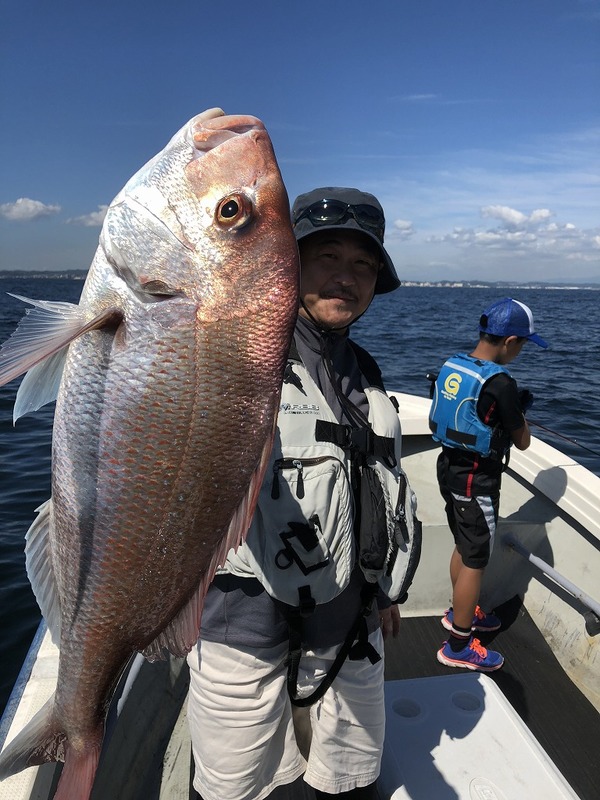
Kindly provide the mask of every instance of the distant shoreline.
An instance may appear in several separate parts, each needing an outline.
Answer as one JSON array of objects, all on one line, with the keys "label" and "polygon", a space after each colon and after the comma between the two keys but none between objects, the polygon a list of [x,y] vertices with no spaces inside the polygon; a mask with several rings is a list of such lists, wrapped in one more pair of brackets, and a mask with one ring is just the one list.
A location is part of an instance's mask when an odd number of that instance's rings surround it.
[{"label": "distant shoreline", "polygon": [[0,270],[0,280],[7,279],[60,279],[85,280],[89,271],[87,270],[42,271],[16,270]]},{"label": "distant shoreline", "polygon": [[[600,290],[600,278],[598,282],[574,282],[570,283],[564,282],[526,282],[496,281],[451,281],[447,280],[439,281],[419,281],[403,280],[401,285],[405,287],[428,288],[464,288],[487,289],[510,288],[548,290]],[[0,280],[13,279],[41,279],[50,280],[54,279],[85,280],[89,270],[42,271],[11,270],[0,270]]]}]

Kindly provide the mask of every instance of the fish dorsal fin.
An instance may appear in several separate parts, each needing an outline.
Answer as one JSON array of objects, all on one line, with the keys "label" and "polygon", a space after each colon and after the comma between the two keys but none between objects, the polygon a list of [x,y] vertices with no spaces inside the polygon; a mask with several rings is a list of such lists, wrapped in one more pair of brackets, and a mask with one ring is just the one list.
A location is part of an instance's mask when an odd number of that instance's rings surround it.
[{"label": "fish dorsal fin", "polygon": [[227,532],[220,546],[215,552],[197,591],[188,603],[152,643],[143,651],[143,655],[151,662],[165,657],[165,650],[176,656],[184,656],[191,650],[198,640],[201,616],[204,598],[218,567],[224,564],[228,551],[232,548],[236,550],[245,538],[252,519],[272,447],[273,434],[264,447],[259,464],[252,476],[248,490],[234,513]]},{"label": "fish dorsal fin", "polygon": [[52,637],[53,643],[58,646],[60,639],[61,618],[60,611],[60,601],[56,587],[56,583],[52,558],[50,533],[53,522],[53,511],[52,500],[49,499],[36,509],[37,517],[31,525],[26,535],[26,545],[25,549],[27,574],[34,594]]},{"label": "fish dorsal fin", "polygon": [[[122,318],[122,312],[115,308],[106,309],[90,320],[79,306],[71,303],[33,300],[19,295],[10,295],[34,306],[20,322],[17,328],[0,349],[0,386],[9,382],[60,351],[85,332],[118,323]],[[56,370],[56,361],[51,372]]]}]

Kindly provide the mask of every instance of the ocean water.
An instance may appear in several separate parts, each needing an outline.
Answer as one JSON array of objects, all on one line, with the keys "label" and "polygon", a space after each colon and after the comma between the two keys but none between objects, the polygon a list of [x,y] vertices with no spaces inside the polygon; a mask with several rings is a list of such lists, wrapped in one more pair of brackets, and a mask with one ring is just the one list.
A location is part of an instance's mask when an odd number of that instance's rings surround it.
[{"label": "ocean water", "polygon": [[[554,433],[532,425],[532,432],[600,476],[600,317],[597,312],[600,292],[588,290],[535,290],[513,289],[511,294],[531,306],[538,331],[552,346],[547,352],[529,343],[509,369],[522,387],[534,393],[534,404],[527,417]],[[0,712],[5,704],[41,617],[25,574],[24,539],[37,507],[49,497],[51,462],[50,455],[53,405],[23,418],[13,427],[12,410],[19,379],[0,389],[0,649],[3,666],[0,676]],[[388,388],[428,397],[429,383],[425,376],[428,371],[437,371],[448,354],[472,349],[477,339],[477,321],[485,306],[506,294],[506,290],[463,288],[402,287],[397,292],[377,298],[371,308],[354,327],[353,337],[378,359]],[[80,280],[0,279],[0,343],[9,337],[28,306],[9,296],[8,291],[33,298],[77,302],[83,285]]]}]

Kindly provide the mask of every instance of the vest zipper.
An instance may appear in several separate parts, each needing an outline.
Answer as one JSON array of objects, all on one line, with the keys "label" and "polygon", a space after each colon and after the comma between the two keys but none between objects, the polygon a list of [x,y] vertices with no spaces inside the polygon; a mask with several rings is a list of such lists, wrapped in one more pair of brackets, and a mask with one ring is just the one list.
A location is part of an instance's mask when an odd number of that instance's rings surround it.
[{"label": "vest zipper", "polygon": [[401,473],[400,478],[400,482],[399,495],[393,519],[395,523],[395,534],[400,533],[404,542],[408,544],[409,540],[409,533],[406,518],[405,498],[407,489],[407,481],[405,475]]},{"label": "vest zipper", "polygon": [[273,478],[271,494],[271,499],[278,499],[280,495],[279,478],[279,472],[284,469],[296,469],[298,473],[296,492],[297,499],[301,499],[305,497],[303,474],[304,466],[310,466],[322,463],[329,460],[337,460],[330,456],[317,457],[302,459],[287,459],[283,458],[275,460],[273,464]]}]

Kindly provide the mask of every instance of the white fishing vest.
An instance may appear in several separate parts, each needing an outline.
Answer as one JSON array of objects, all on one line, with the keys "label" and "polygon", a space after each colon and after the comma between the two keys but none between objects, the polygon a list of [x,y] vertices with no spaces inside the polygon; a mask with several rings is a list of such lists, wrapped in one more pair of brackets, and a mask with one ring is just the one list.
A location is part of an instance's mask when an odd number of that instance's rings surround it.
[{"label": "white fishing vest", "polygon": [[[299,597],[310,597],[318,604],[329,602],[348,585],[357,557],[357,541],[355,533],[355,502],[350,480],[351,466],[350,451],[332,441],[319,441],[316,432],[318,427],[342,430],[324,396],[301,362],[292,362],[293,379],[283,384],[275,441],[253,520],[245,542],[236,552],[230,550],[223,570],[241,576],[258,578],[271,596],[292,606],[299,606]],[[420,524],[416,518],[416,499],[400,467],[401,431],[398,415],[388,396],[380,388],[365,386],[364,390],[369,404],[368,418],[374,434],[392,439],[390,456],[395,465],[387,466],[385,456],[370,455],[367,462],[375,471],[383,489],[387,546],[384,562],[379,569],[362,568],[368,581],[379,583],[382,590],[394,601],[405,594],[419,559],[421,535]]]}]

